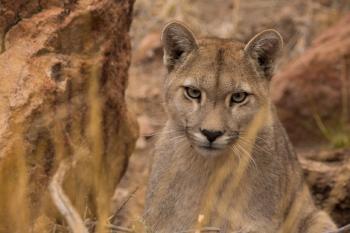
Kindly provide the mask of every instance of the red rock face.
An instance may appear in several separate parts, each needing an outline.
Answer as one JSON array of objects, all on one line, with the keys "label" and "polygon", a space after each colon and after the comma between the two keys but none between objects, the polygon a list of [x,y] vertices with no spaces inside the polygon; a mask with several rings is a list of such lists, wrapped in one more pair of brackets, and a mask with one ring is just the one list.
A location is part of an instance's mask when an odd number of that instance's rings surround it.
[{"label": "red rock face", "polygon": [[[35,1],[5,0],[0,3],[0,132],[0,161],[11,155],[18,145],[18,138],[21,138],[21,148],[33,167],[31,177],[36,192],[46,188],[47,182],[57,165],[57,137],[63,148],[60,156],[73,156],[75,146],[85,145],[87,149],[95,148],[102,157],[103,168],[108,174],[108,194],[112,193],[126,168],[128,158],[132,152],[137,135],[137,127],[133,117],[128,113],[124,99],[124,94],[127,84],[127,74],[130,62],[130,39],[128,33],[131,22],[133,0],[71,1]],[[39,149],[44,156],[44,161],[37,158]],[[76,182],[80,182],[82,174],[75,173]],[[40,182],[36,179],[41,178]]]},{"label": "red rock face", "polygon": [[[297,59],[284,70],[274,77],[272,85],[273,95],[273,99],[278,108],[280,117],[291,137],[295,143],[307,140],[321,133],[315,123],[314,117],[318,115],[326,122],[336,122],[341,119],[340,114],[344,108],[342,105],[343,98],[342,93],[345,89],[350,90],[350,21],[350,14],[337,24],[319,36],[314,42],[310,49]],[[346,98],[350,99],[350,93]]]}]

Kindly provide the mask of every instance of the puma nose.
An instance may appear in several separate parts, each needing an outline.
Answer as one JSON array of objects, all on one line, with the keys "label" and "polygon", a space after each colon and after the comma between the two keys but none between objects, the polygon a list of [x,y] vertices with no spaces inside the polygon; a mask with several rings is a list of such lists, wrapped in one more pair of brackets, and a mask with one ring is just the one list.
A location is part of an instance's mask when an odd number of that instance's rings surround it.
[{"label": "puma nose", "polygon": [[214,131],[203,129],[201,129],[202,134],[207,138],[209,142],[213,142],[214,141],[219,137],[223,135],[223,132],[221,131]]}]

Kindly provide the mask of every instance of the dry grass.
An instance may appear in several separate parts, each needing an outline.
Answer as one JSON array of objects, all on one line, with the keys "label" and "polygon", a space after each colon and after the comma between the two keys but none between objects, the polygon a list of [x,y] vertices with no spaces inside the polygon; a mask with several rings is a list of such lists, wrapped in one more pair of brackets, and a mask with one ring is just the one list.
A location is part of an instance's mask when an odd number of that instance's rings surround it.
[{"label": "dry grass", "polygon": [[[1,184],[0,188],[1,212],[1,232],[28,232],[28,228],[33,232],[67,232],[80,233],[95,232],[99,233],[116,232],[146,233],[146,227],[141,224],[135,226],[131,229],[113,225],[109,223],[110,215],[110,197],[108,179],[108,173],[104,169],[102,153],[103,147],[101,117],[101,100],[98,93],[98,79],[100,72],[99,67],[94,66],[87,99],[90,103],[89,118],[87,127],[89,135],[86,144],[74,145],[72,157],[64,154],[67,149],[60,128],[58,123],[53,131],[55,140],[56,162],[59,166],[50,184],[50,194],[53,202],[65,220],[61,224],[45,212],[45,206],[39,209],[37,213],[33,213],[28,196],[28,167],[26,163],[25,151],[21,151],[22,146],[16,146],[11,153],[1,162],[0,172]],[[215,226],[208,226],[207,222],[213,208],[212,203],[217,203],[218,215],[227,218],[233,216],[227,204],[231,196],[238,188],[242,181],[249,164],[253,163],[250,159],[257,134],[268,118],[268,106],[264,106],[252,121],[245,136],[244,155],[239,163],[236,177],[228,184],[230,192],[223,193],[220,200],[216,200],[212,195],[220,186],[236,161],[231,161],[224,164],[219,173],[211,177],[210,188],[207,194],[203,199],[202,209],[197,226],[185,232],[219,232]],[[75,206],[83,203],[73,203],[65,192],[63,184],[68,171],[87,168],[88,172],[81,170],[75,171],[74,174],[88,175],[90,177],[75,177],[78,182],[87,182],[83,185],[77,186],[70,186],[70,192],[76,192],[80,195],[85,192],[90,194],[96,205],[96,219],[87,218],[87,214],[82,214]],[[288,217],[280,232],[291,232],[302,205],[295,205]],[[22,132],[18,129],[18,145],[24,144],[21,137]],[[78,166],[81,160],[85,160],[84,167]],[[71,137],[70,142],[77,141]],[[77,198],[84,199],[83,195]]]},{"label": "dry grass", "polygon": [[28,175],[24,151],[22,149],[23,140],[20,136],[22,132],[20,128],[16,130],[19,135],[16,142],[16,145],[6,157],[0,161],[0,223],[0,232],[26,232],[26,229],[30,222],[29,215],[30,217],[30,212],[28,194]]},{"label": "dry grass", "polygon": [[[98,79],[100,72],[99,66],[93,66],[94,68],[89,86],[88,96],[87,100],[90,104],[89,117],[87,128],[88,137],[85,143],[77,144],[78,138],[69,138],[69,144],[65,143],[63,131],[58,121],[52,131],[56,157],[55,162],[58,166],[50,183],[49,188],[52,203],[40,203],[41,208],[32,212],[29,195],[28,170],[26,152],[21,150],[22,146],[13,147],[13,153],[8,155],[0,164],[1,190],[1,232],[29,232],[43,232],[62,233],[67,232],[80,233],[95,232],[99,233],[116,232],[146,233],[146,227],[139,223],[130,229],[110,224],[109,220],[114,217],[110,215],[110,197],[108,179],[108,173],[104,169],[102,153],[103,147],[101,117],[101,100],[98,93]],[[211,196],[221,185],[224,179],[230,171],[235,161],[231,163],[226,163],[219,173],[212,177],[209,191],[203,200],[202,210],[197,226],[185,232],[216,232],[220,231],[214,226],[208,226],[207,221],[212,208],[211,203],[217,203],[218,214],[223,217],[230,218],[230,210],[226,204],[232,194],[231,191],[223,194],[221,200],[212,200],[216,197]],[[252,121],[246,135],[244,151],[245,155],[240,161],[236,177],[229,185],[229,190],[237,190],[251,161],[250,159],[256,136],[260,129],[268,119],[268,107],[264,106]],[[84,205],[85,201],[77,201],[76,198],[84,200],[84,193],[90,194],[96,206],[96,219],[91,219],[91,214],[81,213],[79,206]],[[83,176],[87,175],[90,177],[74,177],[75,181],[64,186],[65,180],[73,178],[68,175],[70,171]],[[58,210],[58,216],[45,211],[53,204]],[[23,144],[21,131],[19,128],[17,145]],[[72,155],[66,154],[71,145],[73,149]],[[75,196],[71,197],[70,193],[76,193],[81,196]],[[79,166],[80,161],[84,161],[84,166]],[[77,182],[86,182],[76,187]],[[59,216],[64,216],[61,221]],[[67,187],[70,189],[68,194]]]},{"label": "dry grass", "polygon": [[342,105],[341,114],[337,117],[336,122],[331,123],[327,125],[321,118],[319,112],[316,110],[314,110],[314,117],[318,127],[320,131],[332,147],[337,148],[350,148],[350,126],[349,103],[350,95],[348,87],[350,86],[350,58],[344,58],[343,61],[341,74],[339,78],[341,79],[341,101]]},{"label": "dry grass", "polygon": [[[110,204],[114,188],[112,180],[118,179],[118,177],[111,177],[104,160],[103,151],[104,142],[102,132],[102,107],[103,101],[100,95],[99,81],[101,74],[101,69],[98,62],[90,66],[92,67],[88,91],[86,98],[89,108],[87,125],[83,127],[87,129],[85,137],[80,125],[81,118],[76,120],[71,127],[70,133],[63,126],[64,117],[48,108],[46,113],[48,117],[54,119],[54,125],[49,130],[52,143],[47,143],[45,138],[38,142],[34,155],[24,149],[25,145],[23,128],[19,127],[15,129],[16,141],[13,147],[0,162],[0,232],[39,232],[63,233],[67,232],[82,233],[89,232],[85,224],[93,222],[90,228],[96,233],[107,233],[111,211]],[[46,152],[54,150],[52,164],[56,173],[51,181],[48,192],[45,184],[50,179],[49,174],[43,180],[35,175],[35,168],[42,164],[47,157]],[[36,182],[44,182],[38,186],[45,186],[42,190],[35,190]]]}]

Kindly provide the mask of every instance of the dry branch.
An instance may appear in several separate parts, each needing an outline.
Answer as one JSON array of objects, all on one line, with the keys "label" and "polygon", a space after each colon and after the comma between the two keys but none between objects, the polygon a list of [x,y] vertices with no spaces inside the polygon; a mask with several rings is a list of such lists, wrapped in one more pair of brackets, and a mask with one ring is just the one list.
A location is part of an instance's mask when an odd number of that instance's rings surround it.
[{"label": "dry branch", "polygon": [[71,202],[65,194],[62,188],[62,184],[64,180],[65,175],[67,171],[70,167],[66,161],[62,161],[59,166],[57,171],[53,177],[51,182],[49,186],[49,190],[53,201],[55,205],[66,220],[73,233],[89,233],[85,226],[82,219],[78,213],[73,206]]}]

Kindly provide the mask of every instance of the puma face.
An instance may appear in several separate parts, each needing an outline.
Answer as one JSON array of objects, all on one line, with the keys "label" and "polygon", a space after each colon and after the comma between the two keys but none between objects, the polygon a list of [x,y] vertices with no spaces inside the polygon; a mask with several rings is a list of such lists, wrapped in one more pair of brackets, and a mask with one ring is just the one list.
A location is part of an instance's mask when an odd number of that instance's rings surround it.
[{"label": "puma face", "polygon": [[165,26],[162,35],[162,41],[164,49],[164,62],[169,72],[165,82],[165,106],[171,121],[175,124],[177,129],[184,135],[194,150],[204,156],[214,156],[230,152],[238,139],[244,139],[245,130],[259,109],[269,102],[269,84],[272,74],[273,63],[282,46],[282,39],[278,32],[271,30],[262,31],[245,45],[230,39],[207,38],[197,39],[188,27],[178,22],[172,22]]}]

